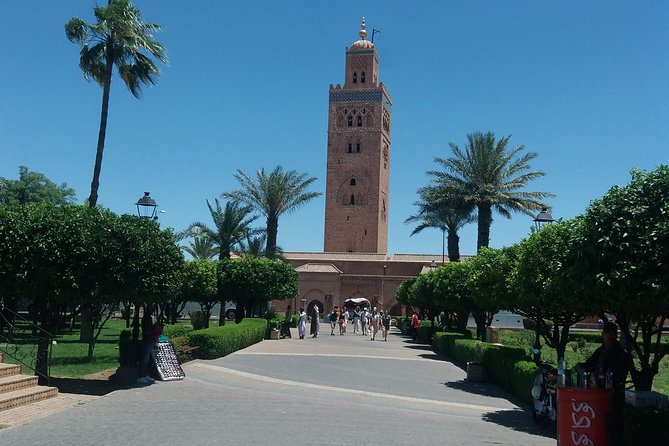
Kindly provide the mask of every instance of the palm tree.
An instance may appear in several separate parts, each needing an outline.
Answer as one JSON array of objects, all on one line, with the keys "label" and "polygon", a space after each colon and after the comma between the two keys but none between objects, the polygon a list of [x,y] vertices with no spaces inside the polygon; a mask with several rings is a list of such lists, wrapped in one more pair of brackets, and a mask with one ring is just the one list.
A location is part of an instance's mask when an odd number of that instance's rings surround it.
[{"label": "palm tree", "polygon": [[166,51],[162,45],[154,40],[152,33],[161,29],[160,25],[143,23],[138,9],[133,6],[129,0],[108,0],[107,7],[94,7],[94,15],[97,20],[96,24],[88,24],[84,20],[74,17],[65,26],[66,37],[72,42],[82,46],[80,54],[80,67],[86,79],[93,78],[103,89],[101,117],[91,191],[88,201],[91,208],[97,205],[99,182],[107,124],[110,89],[113,67],[116,66],[120,77],[135,98],[140,98],[142,85],[153,85],[160,72],[150,57],[142,53],[145,51],[162,63],[167,63]]},{"label": "palm tree", "polygon": [[277,166],[269,175],[262,169],[257,172],[255,181],[240,169],[235,176],[242,187],[241,190],[221,194],[223,197],[241,202],[251,206],[266,217],[266,231],[267,235],[266,256],[270,258],[275,258],[277,247],[277,238],[279,217],[286,212],[290,212],[321,194],[320,192],[307,192],[306,189],[317,179],[313,177],[306,178],[306,174],[300,174],[293,170],[284,172],[281,166]]},{"label": "palm tree", "polygon": [[192,241],[190,241],[188,246],[181,246],[182,250],[189,254],[195,259],[209,260],[218,254],[219,251],[214,241],[210,237],[201,235],[194,235]]},{"label": "palm tree", "polygon": [[464,151],[452,143],[448,143],[454,155],[447,159],[437,157],[434,161],[444,167],[444,171],[431,171],[427,173],[434,177],[434,183],[442,198],[447,201],[456,198],[469,205],[476,207],[478,214],[478,229],[477,250],[489,244],[490,229],[493,219],[493,210],[507,218],[511,218],[511,212],[520,212],[532,216],[534,212],[548,206],[539,200],[554,195],[547,192],[528,192],[521,190],[532,180],[544,176],[544,172],[538,171],[525,172],[530,168],[529,162],[538,155],[533,151],[520,156],[524,148],[522,145],[507,150],[510,135],[496,142],[494,133],[475,132],[467,135],[467,143]]},{"label": "palm tree", "polygon": [[418,225],[411,234],[411,236],[419,233],[428,228],[436,228],[442,230],[442,265],[444,262],[444,247],[446,236],[448,234],[448,253],[449,261],[456,262],[460,261],[459,240],[458,231],[465,225],[475,221],[475,216],[473,206],[454,201],[446,202],[438,199],[434,187],[429,186],[419,189],[418,193],[422,199],[414,204],[419,208],[418,213],[406,219],[404,223],[418,223]]},{"label": "palm tree", "polygon": [[[267,238],[265,230],[259,230],[254,234],[248,235],[245,242],[240,245],[240,253],[242,256],[265,257],[266,253],[266,244]],[[277,245],[275,253],[275,258],[282,258],[283,249]]]},{"label": "palm tree", "polygon": [[204,237],[210,239],[217,248],[220,260],[231,257],[231,252],[235,247],[240,245],[247,236],[257,233],[257,230],[252,229],[250,226],[257,217],[251,215],[252,208],[233,201],[227,202],[223,208],[218,199],[215,199],[215,206],[212,206],[207,199],[207,205],[214,223],[213,228],[202,222],[196,222],[192,223],[183,231],[177,235],[181,239],[188,237]]}]

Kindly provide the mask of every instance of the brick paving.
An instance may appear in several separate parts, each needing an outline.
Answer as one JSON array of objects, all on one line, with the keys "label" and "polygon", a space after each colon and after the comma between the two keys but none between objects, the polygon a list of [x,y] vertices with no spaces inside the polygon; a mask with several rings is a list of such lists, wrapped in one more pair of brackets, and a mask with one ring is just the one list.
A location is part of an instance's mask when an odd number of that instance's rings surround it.
[{"label": "brick paving", "polygon": [[97,396],[60,393],[55,397],[38,401],[28,405],[16,407],[8,410],[0,411],[0,426],[6,427],[19,425],[82,404],[97,398]]}]

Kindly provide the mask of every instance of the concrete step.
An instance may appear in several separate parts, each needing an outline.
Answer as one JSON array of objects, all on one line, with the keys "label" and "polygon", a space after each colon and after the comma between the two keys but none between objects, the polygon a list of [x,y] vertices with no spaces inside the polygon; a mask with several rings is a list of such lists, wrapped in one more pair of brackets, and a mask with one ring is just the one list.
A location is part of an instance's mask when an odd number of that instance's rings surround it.
[{"label": "concrete step", "polygon": [[5,377],[15,375],[17,375],[21,373],[21,369],[20,365],[10,364],[0,363],[0,377]]},{"label": "concrete step", "polygon": [[38,386],[33,386],[33,387],[14,390],[9,392],[0,394],[0,411],[10,409],[19,406],[29,404],[49,398],[54,397],[58,395],[58,389],[54,387]]},{"label": "concrete step", "polygon": [[38,376],[22,375],[13,375],[11,376],[0,377],[0,394],[5,393],[24,388],[36,386],[38,385]]}]

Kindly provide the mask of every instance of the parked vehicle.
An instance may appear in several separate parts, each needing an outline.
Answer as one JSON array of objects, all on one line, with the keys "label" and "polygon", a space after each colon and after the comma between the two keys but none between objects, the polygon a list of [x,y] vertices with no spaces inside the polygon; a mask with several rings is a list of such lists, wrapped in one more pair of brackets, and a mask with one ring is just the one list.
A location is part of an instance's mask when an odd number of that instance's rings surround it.
[{"label": "parked vehicle", "polygon": [[549,421],[554,422],[557,416],[557,372],[555,368],[549,364],[539,363],[540,372],[535,377],[531,391],[533,398],[533,403],[534,407],[532,413],[532,417],[535,422],[539,424]]}]

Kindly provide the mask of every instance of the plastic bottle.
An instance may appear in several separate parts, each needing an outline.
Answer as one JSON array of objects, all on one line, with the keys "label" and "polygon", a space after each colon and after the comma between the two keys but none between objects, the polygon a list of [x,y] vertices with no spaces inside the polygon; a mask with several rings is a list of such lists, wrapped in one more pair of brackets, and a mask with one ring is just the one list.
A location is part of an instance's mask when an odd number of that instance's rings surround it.
[{"label": "plastic bottle", "polygon": [[612,383],[613,373],[611,369],[607,369],[606,376],[606,387],[607,389],[611,389],[612,387]]},{"label": "plastic bottle", "polygon": [[586,372],[584,370],[582,373],[581,371],[580,382],[580,387],[584,389],[587,389],[588,387],[588,377]]},{"label": "plastic bottle", "polygon": [[570,376],[570,385],[573,387],[578,387],[578,374],[575,366],[571,369]]},{"label": "plastic bottle", "polygon": [[557,381],[557,385],[560,387],[564,387],[566,383],[565,368],[565,364],[564,359],[560,358],[558,361],[558,367],[557,374],[558,372]]}]

